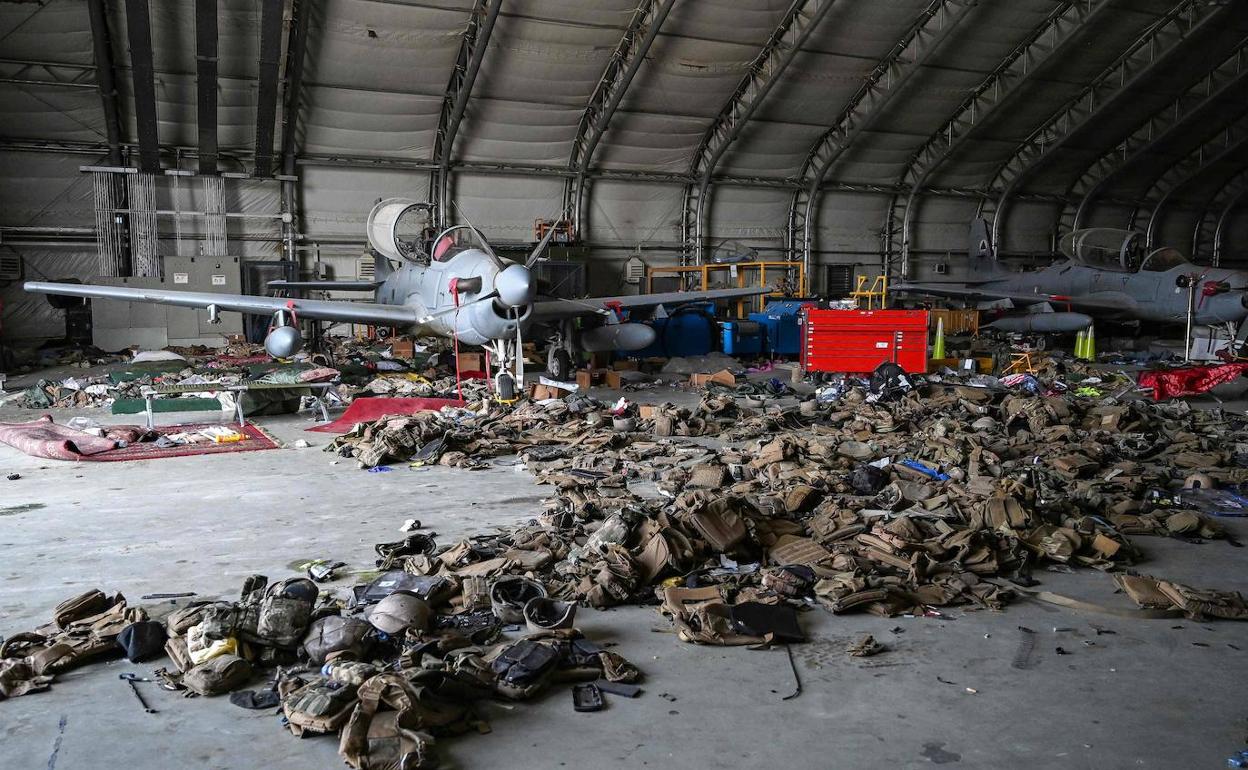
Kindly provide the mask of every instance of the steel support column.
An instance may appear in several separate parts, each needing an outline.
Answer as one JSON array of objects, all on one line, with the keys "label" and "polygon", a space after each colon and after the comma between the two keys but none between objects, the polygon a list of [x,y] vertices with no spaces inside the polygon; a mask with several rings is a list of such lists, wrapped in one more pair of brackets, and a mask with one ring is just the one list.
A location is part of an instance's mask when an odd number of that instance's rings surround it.
[{"label": "steel support column", "polygon": [[877,65],[841,113],[835,125],[828,129],[810,148],[799,173],[802,184],[791,200],[786,230],[786,248],[791,260],[800,255],[809,276],[814,245],[814,229],[820,187],[835,164],[858,137],[873,124],[922,67],[977,6],[975,2],[934,0],[916,19],[903,37]]},{"label": "steel support column", "polygon": [[217,115],[218,29],[217,0],[196,0],[196,21],[197,113],[199,156],[199,174],[209,175],[217,173],[218,134]]},{"label": "steel support column", "polygon": [[270,177],[273,173],[273,163],[274,139],[280,69],[284,0],[262,0],[258,72],[259,76],[256,115],[254,168],[253,173],[256,177]]},{"label": "steel support column", "polygon": [[148,0],[126,0],[126,15],[131,63],[135,114],[139,145],[140,167],[144,172],[159,173],[161,169],[154,77],[153,58]]},{"label": "steel support column", "polygon": [[1244,169],[1227,179],[1206,202],[1203,213],[1196,222],[1193,231],[1190,256],[1193,262],[1200,264],[1210,261],[1216,266],[1221,255],[1218,253],[1219,228],[1224,226],[1222,217],[1229,204],[1233,209],[1238,203],[1237,198],[1248,190],[1248,169]]},{"label": "steel support column", "polygon": [[443,102],[434,144],[433,159],[436,165],[436,175],[431,179],[430,196],[439,229],[446,227],[449,222],[449,183],[451,159],[455,141],[496,21],[501,9],[502,0],[476,0],[463,36],[457,60]]},{"label": "steel support column", "polygon": [[[100,275],[121,276],[129,274],[126,216],[115,213],[113,209],[128,206],[124,183],[113,174],[93,174],[93,208],[96,226],[97,268]],[[123,144],[115,63],[113,56],[112,39],[105,0],[88,0],[87,6],[92,35],[94,60],[95,65],[93,74],[100,95],[107,138],[107,162],[116,168],[124,164]]]},{"label": "steel support column", "polygon": [[759,106],[778,82],[812,33],[834,4],[836,0],[795,0],[751,64],[748,71],[704,135],[690,163],[690,175],[698,179],[696,186],[690,184],[685,192],[682,221],[682,241],[686,244],[682,262],[691,249],[694,264],[703,264],[704,258],[710,189],[715,168]]},{"label": "steel support column", "polygon": [[1243,203],[1248,192],[1248,187],[1241,187],[1227,202],[1221,213],[1217,222],[1213,242],[1213,265],[1217,266],[1221,265],[1224,254],[1225,236],[1230,220],[1235,209]]},{"label": "steel support column", "polygon": [[608,128],[618,107],[676,0],[648,0],[637,9],[622,38],[608,62],[604,73],[596,87],[582,116],[573,142],[568,168],[576,172],[575,176],[565,182],[564,203],[565,215],[570,210],[575,234],[580,238],[585,231],[586,216],[585,201],[589,172],[597,145]]},{"label": "steel support column", "polygon": [[297,133],[307,45],[309,20],[313,5],[307,0],[292,0],[292,11],[293,17],[288,38],[284,80],[284,96],[282,116],[281,149],[281,167],[284,178],[281,183],[281,191],[283,218],[283,239],[286,259],[293,261],[298,260],[297,245],[299,230],[295,183]]}]

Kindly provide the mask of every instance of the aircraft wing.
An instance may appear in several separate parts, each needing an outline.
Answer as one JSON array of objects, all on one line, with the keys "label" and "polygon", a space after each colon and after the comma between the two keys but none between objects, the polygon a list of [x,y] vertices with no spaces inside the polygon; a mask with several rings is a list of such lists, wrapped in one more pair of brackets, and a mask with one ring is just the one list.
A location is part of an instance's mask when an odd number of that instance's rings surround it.
[{"label": "aircraft wing", "polygon": [[980,284],[970,283],[907,283],[889,287],[894,291],[964,299],[970,301],[1007,299],[1021,305],[1049,302],[1100,313],[1129,313],[1136,309],[1136,303],[1120,292],[1103,292],[1072,296],[1041,293],[1013,292],[996,289],[989,283]]},{"label": "aircraft wing", "polygon": [[414,310],[405,306],[358,302],[296,299],[204,292],[194,292],[51,282],[26,282],[23,287],[27,292],[89,298],[172,305],[191,308],[207,308],[212,305],[222,311],[230,311],[259,315],[269,315],[281,310],[293,309],[296,315],[310,319],[367,324],[406,326],[416,323],[417,318]]},{"label": "aircraft wing", "polygon": [[283,289],[302,289],[332,291],[373,291],[384,282],[380,281],[361,280],[319,281],[296,281],[274,280],[267,283],[268,288]]},{"label": "aircraft wing", "polygon": [[534,302],[533,317],[538,321],[608,312],[612,307],[629,308],[654,307],[660,305],[678,306],[694,302],[702,302],[710,300],[740,298],[770,293],[772,289],[764,287],[753,287],[699,291],[686,291],[590,298],[579,300],[561,299]]}]

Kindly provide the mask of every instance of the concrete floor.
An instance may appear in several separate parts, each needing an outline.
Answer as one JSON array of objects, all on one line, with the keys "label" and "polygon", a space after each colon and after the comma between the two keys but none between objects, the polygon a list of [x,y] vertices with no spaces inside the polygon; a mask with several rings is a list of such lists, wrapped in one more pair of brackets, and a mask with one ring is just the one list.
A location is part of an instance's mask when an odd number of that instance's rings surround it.
[{"label": "concrete floor", "polygon": [[[812,641],[792,648],[804,686],[800,698],[784,701],[794,684],[785,652],[691,646],[677,641],[653,609],[581,610],[578,624],[591,638],[612,643],[646,672],[645,693],[635,701],[612,696],[604,713],[574,714],[568,692],[560,687],[533,703],[484,706],[494,732],[446,740],[439,749],[448,768],[673,767],[911,768],[944,763],[966,768],[1220,768],[1231,753],[1248,747],[1242,683],[1248,680],[1248,623],[1118,619],[1022,601],[1001,613],[951,611],[943,618],[880,618],[813,611],[802,616]],[[371,566],[373,543],[396,539],[401,521],[417,516],[447,544],[463,534],[532,516],[545,492],[526,473],[507,466],[476,472],[439,468],[367,474],[320,451],[328,436],[304,432],[305,418],[263,418],[260,423],[287,444],[306,437],[314,448],[129,463],[75,464],[34,459],[0,444],[0,471],[23,476],[0,485],[0,636],[44,623],[56,602],[92,587],[124,592],[132,601],[147,593],[187,591],[232,597],[245,576],[258,571],[276,579],[291,574],[290,564],[318,556]],[[141,683],[159,714],[144,714],[116,674],[157,667],[119,662],[94,665],[60,676],[51,691],[0,703],[0,767],[63,770],[123,766],[133,770],[179,766],[249,769],[340,767],[335,738],[296,740],[271,713],[241,710],[222,698],[189,700]],[[1138,539],[1151,559],[1141,570],[1192,584],[1248,591],[1247,552],[1219,541],[1198,545],[1154,538]],[[1047,589],[1126,607],[1104,574],[1086,570],[1077,574],[1039,573]],[[864,631],[889,645],[889,652],[866,660],[846,656],[845,645]],[[1030,668],[1012,667],[1023,634],[1020,625],[1036,632]],[[37,413],[0,407],[0,421],[31,419]],[[1230,530],[1248,541],[1248,522],[1230,520]],[[198,415],[161,415],[161,422],[189,421]],[[651,391],[645,400],[661,400],[669,394]]]}]

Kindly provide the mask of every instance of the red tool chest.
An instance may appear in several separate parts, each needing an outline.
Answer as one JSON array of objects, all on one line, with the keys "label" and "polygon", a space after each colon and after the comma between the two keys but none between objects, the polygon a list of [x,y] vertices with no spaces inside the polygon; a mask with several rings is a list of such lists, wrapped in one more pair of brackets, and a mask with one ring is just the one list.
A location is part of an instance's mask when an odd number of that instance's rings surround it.
[{"label": "red tool chest", "polygon": [[846,310],[824,309],[809,306],[802,309],[803,339],[801,351],[801,364],[804,371],[822,372],[865,373],[873,371],[881,363],[894,362],[908,373],[926,373],[928,357],[927,339],[929,322],[928,311],[904,310]]}]

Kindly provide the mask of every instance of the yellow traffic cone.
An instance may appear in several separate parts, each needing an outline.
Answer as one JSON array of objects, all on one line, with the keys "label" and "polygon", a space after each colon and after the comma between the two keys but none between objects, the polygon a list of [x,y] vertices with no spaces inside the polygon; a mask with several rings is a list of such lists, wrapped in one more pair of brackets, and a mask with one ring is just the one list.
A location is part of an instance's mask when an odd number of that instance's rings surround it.
[{"label": "yellow traffic cone", "polygon": [[1084,359],[1090,361],[1095,361],[1096,357],[1094,325],[1089,325],[1085,336],[1084,351]]},{"label": "yellow traffic cone", "polygon": [[931,358],[937,360],[944,359],[946,351],[944,330],[943,329],[943,316],[938,321]]},{"label": "yellow traffic cone", "polygon": [[1078,360],[1082,360],[1084,356],[1083,354],[1085,345],[1086,331],[1081,329],[1077,331],[1074,348],[1074,357]]}]

